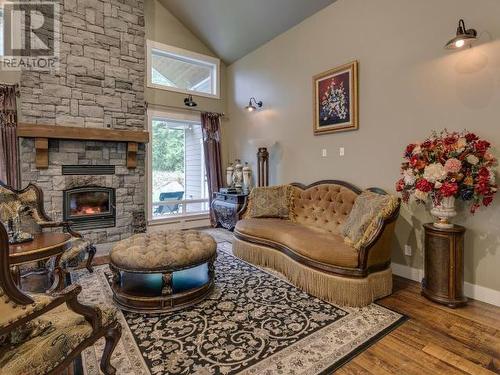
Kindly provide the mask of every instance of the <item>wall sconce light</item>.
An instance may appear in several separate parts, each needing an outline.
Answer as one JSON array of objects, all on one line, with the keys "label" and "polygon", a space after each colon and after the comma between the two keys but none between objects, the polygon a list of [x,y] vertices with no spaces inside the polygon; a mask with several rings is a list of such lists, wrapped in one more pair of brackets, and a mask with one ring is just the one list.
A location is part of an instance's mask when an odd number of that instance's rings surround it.
[{"label": "wall sconce light", "polygon": [[196,107],[197,105],[197,104],[193,99],[192,95],[189,95],[188,97],[184,99],[184,104],[189,107]]},{"label": "wall sconce light", "polygon": [[[261,101],[257,102],[255,98],[253,97],[251,97],[249,101],[249,105],[244,108],[249,112],[252,112],[263,106],[263,102]],[[252,103],[253,100],[253,105]]]},{"label": "wall sconce light", "polygon": [[472,42],[477,39],[477,31],[474,29],[466,29],[466,27],[463,19],[460,19],[459,22],[455,37],[446,43],[445,48],[448,49],[460,49],[466,45],[470,46]]}]

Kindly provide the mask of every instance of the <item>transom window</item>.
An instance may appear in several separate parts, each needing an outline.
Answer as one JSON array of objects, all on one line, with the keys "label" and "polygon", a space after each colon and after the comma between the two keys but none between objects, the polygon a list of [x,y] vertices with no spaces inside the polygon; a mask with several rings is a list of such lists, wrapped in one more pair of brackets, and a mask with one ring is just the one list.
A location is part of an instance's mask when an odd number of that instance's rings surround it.
[{"label": "transom window", "polygon": [[148,86],[155,88],[184,93],[219,98],[219,78],[220,60],[213,57],[147,40],[147,66]]},{"label": "transom window", "polygon": [[149,220],[157,220],[197,215],[206,215],[209,210],[208,188],[206,178],[201,123],[199,116],[172,112],[163,112],[148,110],[151,139],[149,146],[148,168],[149,172]]}]

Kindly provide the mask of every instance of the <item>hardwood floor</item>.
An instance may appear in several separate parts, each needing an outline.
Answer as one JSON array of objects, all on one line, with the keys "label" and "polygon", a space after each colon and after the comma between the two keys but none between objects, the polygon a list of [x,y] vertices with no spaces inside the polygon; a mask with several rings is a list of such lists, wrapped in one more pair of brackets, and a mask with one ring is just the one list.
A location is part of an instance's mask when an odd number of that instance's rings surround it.
[{"label": "hardwood floor", "polygon": [[362,353],[336,372],[336,374],[426,374],[469,374],[473,375],[490,374],[500,374],[500,308],[477,301],[470,301],[467,307],[450,309],[432,302],[420,295],[420,284],[394,276],[394,293],[390,296],[378,301],[379,304],[408,316],[409,320]]}]

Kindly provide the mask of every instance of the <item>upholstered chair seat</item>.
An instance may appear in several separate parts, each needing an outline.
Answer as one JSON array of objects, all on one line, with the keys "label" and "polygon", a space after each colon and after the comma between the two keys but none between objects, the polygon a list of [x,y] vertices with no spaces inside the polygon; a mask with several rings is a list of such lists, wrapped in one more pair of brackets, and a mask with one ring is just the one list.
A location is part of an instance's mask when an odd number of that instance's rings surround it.
[{"label": "upholstered chair seat", "polygon": [[[29,323],[33,326],[43,328],[38,334],[16,345],[5,343],[0,352],[0,374],[18,375],[33,374],[44,374],[49,372],[66,359],[70,353],[86,340],[92,336],[93,332],[92,326],[84,317],[68,309],[66,305],[61,305]],[[101,326],[108,326],[116,320],[116,310],[112,309],[99,310],[102,317]]]}]

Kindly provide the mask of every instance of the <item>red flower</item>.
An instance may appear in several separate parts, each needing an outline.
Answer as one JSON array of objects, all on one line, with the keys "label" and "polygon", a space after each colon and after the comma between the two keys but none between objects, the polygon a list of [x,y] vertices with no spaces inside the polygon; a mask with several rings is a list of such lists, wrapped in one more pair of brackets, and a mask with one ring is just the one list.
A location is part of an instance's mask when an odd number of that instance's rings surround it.
[{"label": "red flower", "polygon": [[491,204],[493,200],[493,196],[490,195],[488,196],[483,197],[483,198],[482,202],[484,206],[487,206]]},{"label": "red flower", "polygon": [[416,146],[416,144],[409,144],[406,148],[406,153],[404,153],[408,156],[410,156],[415,148]]},{"label": "red flower", "polygon": [[397,181],[396,186],[396,191],[399,192],[403,191],[405,186],[405,184],[404,179],[401,179]]},{"label": "red flower", "polygon": [[490,143],[487,141],[481,140],[475,141],[474,148],[478,153],[483,154],[487,151],[490,146]]},{"label": "red flower", "polygon": [[455,136],[456,135],[450,135],[445,138],[444,139],[444,144],[448,146],[456,143],[457,139]]},{"label": "red flower", "polygon": [[483,181],[479,181],[479,183],[475,185],[475,191],[481,195],[486,195],[490,194],[490,186],[488,182]]},{"label": "red flower", "polygon": [[422,178],[417,181],[416,186],[417,189],[423,192],[429,192],[433,189],[433,185],[428,181],[427,180]]},{"label": "red flower", "polygon": [[465,136],[466,139],[468,143],[475,141],[479,139],[474,133],[467,133]]},{"label": "red flower", "polygon": [[441,186],[440,191],[441,195],[444,197],[450,197],[455,195],[458,191],[458,186],[456,183],[452,182],[446,182]]}]

